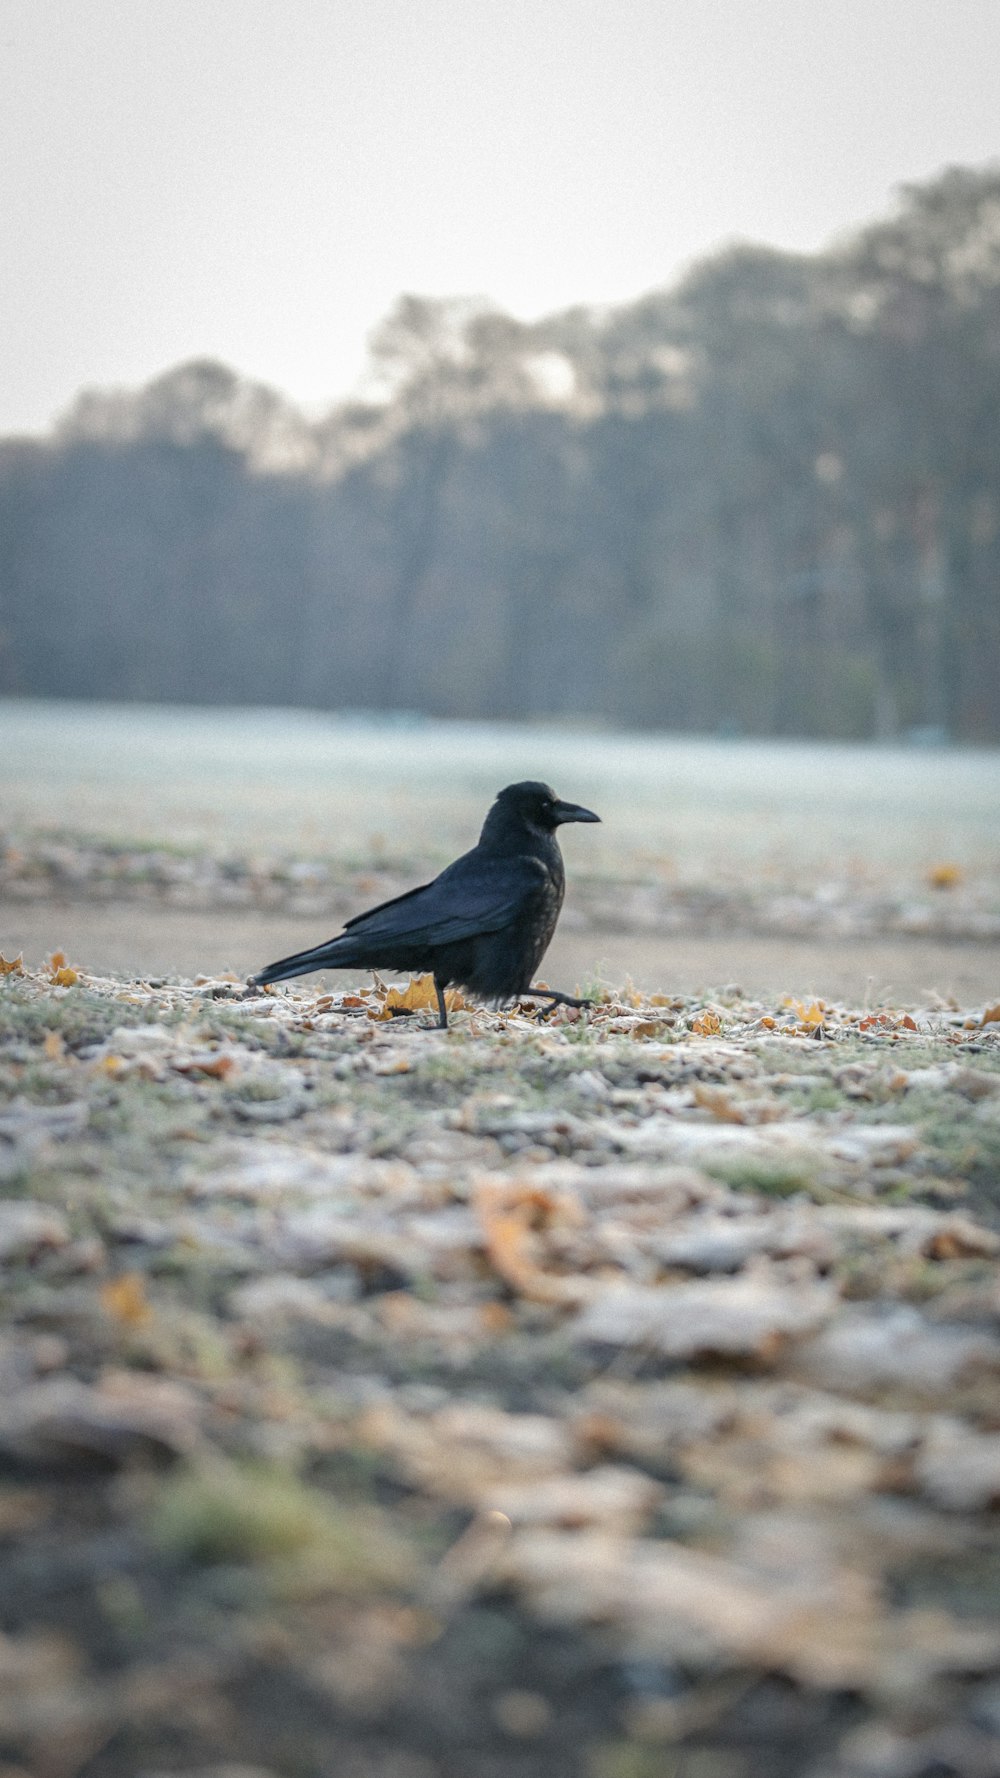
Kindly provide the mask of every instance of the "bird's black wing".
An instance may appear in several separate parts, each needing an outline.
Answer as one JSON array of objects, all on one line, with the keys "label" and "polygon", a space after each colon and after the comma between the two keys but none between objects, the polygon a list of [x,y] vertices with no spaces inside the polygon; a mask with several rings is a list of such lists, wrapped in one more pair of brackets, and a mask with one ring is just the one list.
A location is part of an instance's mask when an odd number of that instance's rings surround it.
[{"label": "bird's black wing", "polygon": [[340,934],[325,943],[270,964],[253,978],[257,985],[280,981],[327,967],[416,967],[430,967],[435,948],[505,929],[531,917],[551,884],[544,864],[528,855],[504,858],[472,851],[453,863],[432,882],[409,891],[351,919]]},{"label": "bird's black wing", "polygon": [[361,941],[401,941],[428,946],[443,945],[501,929],[521,917],[547,881],[545,867],[537,860],[524,855],[506,859],[473,851],[458,859],[430,883],[414,889],[346,922],[345,932]]}]

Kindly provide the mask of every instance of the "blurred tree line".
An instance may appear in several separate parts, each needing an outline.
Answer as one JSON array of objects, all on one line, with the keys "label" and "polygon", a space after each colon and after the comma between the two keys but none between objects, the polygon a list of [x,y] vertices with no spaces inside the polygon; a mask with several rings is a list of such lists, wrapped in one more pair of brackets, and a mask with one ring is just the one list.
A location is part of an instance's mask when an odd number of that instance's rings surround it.
[{"label": "blurred tree line", "polygon": [[374,335],[366,394],[313,424],[279,396],[210,361],[183,365],[138,392],[85,393],[49,439],[0,444],[0,689],[7,694],[408,709],[459,717],[581,716],[667,729],[858,737],[925,729],[972,741],[1000,741],[1000,168],[956,169],[903,192],[897,212],[819,256],[737,246],[701,264],[679,285],[615,310],[576,309],[525,325],[483,303],[404,297]]}]

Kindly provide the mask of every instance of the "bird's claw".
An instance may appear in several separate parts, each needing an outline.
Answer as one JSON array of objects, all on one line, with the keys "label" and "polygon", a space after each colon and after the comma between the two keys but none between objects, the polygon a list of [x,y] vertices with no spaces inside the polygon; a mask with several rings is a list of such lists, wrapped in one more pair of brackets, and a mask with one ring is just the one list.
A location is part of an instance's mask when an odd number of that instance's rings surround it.
[{"label": "bird's claw", "polygon": [[563,1005],[578,1009],[588,1008],[594,1004],[592,1000],[587,998],[580,998],[560,993],[553,993],[546,1003],[535,1012],[535,1022],[543,1022],[559,1005]]}]

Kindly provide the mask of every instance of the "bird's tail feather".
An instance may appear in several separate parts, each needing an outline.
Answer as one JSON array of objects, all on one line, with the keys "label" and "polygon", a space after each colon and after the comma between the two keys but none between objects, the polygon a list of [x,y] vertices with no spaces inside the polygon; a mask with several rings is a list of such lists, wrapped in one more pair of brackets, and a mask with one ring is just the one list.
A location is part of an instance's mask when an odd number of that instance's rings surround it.
[{"label": "bird's tail feather", "polygon": [[334,954],[334,945],[328,942],[322,945],[277,960],[255,974],[253,980],[257,985],[263,986],[293,978],[328,966],[341,967],[354,961],[351,956],[344,957],[341,953]]}]

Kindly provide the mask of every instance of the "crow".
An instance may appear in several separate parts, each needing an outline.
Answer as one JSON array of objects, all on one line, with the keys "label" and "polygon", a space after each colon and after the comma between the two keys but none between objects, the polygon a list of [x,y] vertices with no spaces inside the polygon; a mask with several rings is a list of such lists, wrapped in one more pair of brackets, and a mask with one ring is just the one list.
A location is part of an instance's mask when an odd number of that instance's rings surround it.
[{"label": "crow", "polygon": [[477,845],[443,870],[438,877],[349,920],[342,933],[324,944],[276,961],[249,979],[251,987],[263,986],[328,967],[398,970],[433,974],[439,1011],[438,1028],[448,1029],[445,987],[455,983],[485,1005],[500,1006],[524,997],[543,1000],[539,1018],[559,1003],[577,1007],[589,1003],[550,989],[531,989],[531,980],[551,940],[564,897],[565,875],[555,830],[566,822],[598,822],[601,818],[586,808],[558,800],[547,784],[529,780],[506,787],[498,795],[487,816]]}]

